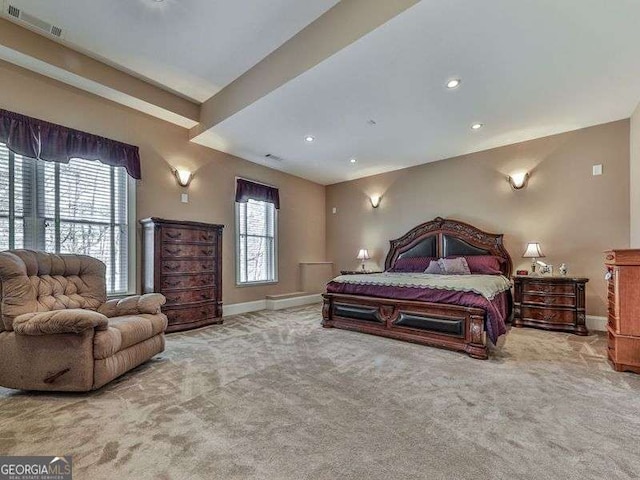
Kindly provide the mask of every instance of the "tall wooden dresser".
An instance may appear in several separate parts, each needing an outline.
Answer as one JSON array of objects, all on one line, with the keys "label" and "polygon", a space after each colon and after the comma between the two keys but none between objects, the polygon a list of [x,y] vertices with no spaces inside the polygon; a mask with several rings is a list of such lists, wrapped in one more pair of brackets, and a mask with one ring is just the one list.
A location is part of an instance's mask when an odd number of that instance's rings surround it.
[{"label": "tall wooden dresser", "polygon": [[613,250],[605,252],[605,263],[607,268],[608,290],[608,358],[616,371],[631,371],[640,374],[640,249],[627,249],[625,250]]},{"label": "tall wooden dresser", "polygon": [[148,218],[141,221],[143,232],[142,284],[144,293],[155,292],[162,293],[168,300],[161,310],[167,315],[169,321],[167,332],[180,331],[209,325],[222,323],[222,225]]}]

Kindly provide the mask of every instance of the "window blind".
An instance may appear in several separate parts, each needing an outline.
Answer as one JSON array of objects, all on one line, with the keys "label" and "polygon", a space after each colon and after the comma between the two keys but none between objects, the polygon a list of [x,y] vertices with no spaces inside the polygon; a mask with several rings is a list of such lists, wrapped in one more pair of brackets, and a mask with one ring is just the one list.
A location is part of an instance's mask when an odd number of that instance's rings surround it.
[{"label": "window blind", "polygon": [[264,282],[276,280],[276,264],[275,241],[276,231],[275,206],[272,202],[258,201],[250,199],[245,203],[237,203],[238,247],[238,283]]},{"label": "window blind", "polygon": [[110,166],[96,161],[73,159],[67,164],[50,162],[23,157],[8,150],[5,144],[0,144],[0,249],[29,248],[58,253],[84,254],[100,259],[107,267],[107,291],[112,294],[128,292],[128,203],[127,174],[124,168]]}]

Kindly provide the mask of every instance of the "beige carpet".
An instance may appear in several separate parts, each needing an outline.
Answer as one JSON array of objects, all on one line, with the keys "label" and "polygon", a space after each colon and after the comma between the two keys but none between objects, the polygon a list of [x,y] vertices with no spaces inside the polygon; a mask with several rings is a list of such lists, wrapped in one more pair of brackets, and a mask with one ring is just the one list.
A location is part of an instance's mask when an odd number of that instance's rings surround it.
[{"label": "beige carpet", "polygon": [[614,373],[604,359],[605,341],[602,335],[583,337],[525,329],[513,330],[504,345],[489,361],[472,360],[465,355],[363,334],[320,328],[320,309],[317,305],[277,312],[263,312],[227,318],[224,325],[169,336],[166,353],[94,394],[24,394],[0,389],[0,454],[73,455],[76,479],[403,479],[594,479],[637,478],[640,471],[640,375]]}]

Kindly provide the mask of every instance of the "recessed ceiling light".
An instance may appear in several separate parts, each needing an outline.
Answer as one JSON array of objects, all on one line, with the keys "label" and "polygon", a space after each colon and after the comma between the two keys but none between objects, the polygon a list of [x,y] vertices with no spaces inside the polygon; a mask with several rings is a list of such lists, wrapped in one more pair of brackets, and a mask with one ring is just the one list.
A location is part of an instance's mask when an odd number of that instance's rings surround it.
[{"label": "recessed ceiling light", "polygon": [[476,130],[477,130],[481,129],[484,125],[485,124],[479,123],[475,123],[471,125],[471,129]]},{"label": "recessed ceiling light", "polygon": [[353,158],[351,158],[350,161],[351,164],[353,164],[357,163],[357,159]]},{"label": "recessed ceiling light", "polygon": [[309,135],[305,137],[305,141],[311,143],[309,142],[313,142],[315,139],[316,138],[310,135]]},{"label": "recessed ceiling light", "polygon": [[446,83],[446,87],[449,89],[454,89],[461,85],[461,80],[456,78],[452,79],[451,79]]}]

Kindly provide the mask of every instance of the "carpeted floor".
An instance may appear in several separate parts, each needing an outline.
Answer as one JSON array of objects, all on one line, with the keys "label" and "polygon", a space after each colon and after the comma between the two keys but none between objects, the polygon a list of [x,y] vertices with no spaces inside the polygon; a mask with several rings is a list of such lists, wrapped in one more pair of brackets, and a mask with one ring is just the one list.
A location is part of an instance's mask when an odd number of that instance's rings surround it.
[{"label": "carpeted floor", "polygon": [[228,318],[223,325],[168,336],[167,352],[94,394],[27,394],[0,389],[0,454],[73,455],[75,479],[346,479],[594,479],[637,478],[640,474],[640,375],[614,373],[604,359],[605,339],[601,334],[585,337],[527,329],[514,329],[489,361],[472,360],[465,355],[363,334],[320,327],[320,307],[316,305],[283,311],[254,313]]}]

